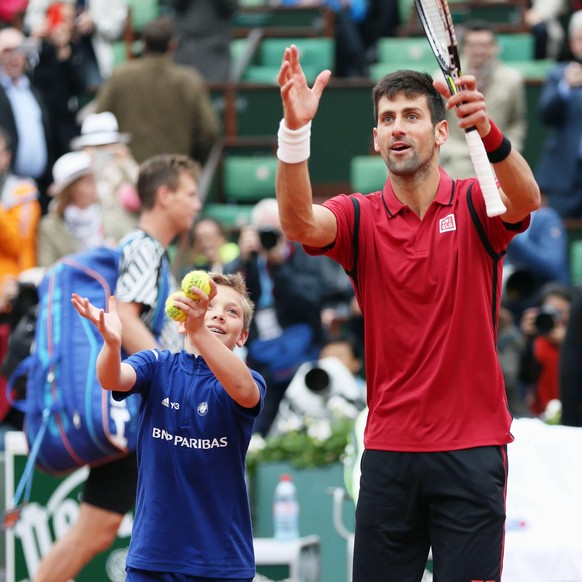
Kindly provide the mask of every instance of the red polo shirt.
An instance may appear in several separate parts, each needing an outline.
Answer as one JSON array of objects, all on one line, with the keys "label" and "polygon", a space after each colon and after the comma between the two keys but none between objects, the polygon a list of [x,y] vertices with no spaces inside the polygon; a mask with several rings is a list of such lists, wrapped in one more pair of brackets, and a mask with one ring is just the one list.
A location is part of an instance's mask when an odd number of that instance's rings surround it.
[{"label": "red polo shirt", "polygon": [[[367,449],[402,451],[440,451],[509,443],[513,440],[510,431],[511,420],[496,350],[497,313],[499,308],[503,257],[508,243],[515,234],[528,228],[529,219],[517,225],[504,224],[499,217],[488,219],[479,183],[474,179],[454,181],[442,171],[437,196],[422,220],[395,197],[389,180],[383,190],[366,196],[355,194],[360,206],[356,292],[364,316],[366,365],[369,413],[364,442]],[[326,253],[349,271],[353,267],[355,245],[353,240],[354,206],[350,196],[340,195],[325,202],[338,219],[338,236],[331,249],[305,248],[311,254]]]}]

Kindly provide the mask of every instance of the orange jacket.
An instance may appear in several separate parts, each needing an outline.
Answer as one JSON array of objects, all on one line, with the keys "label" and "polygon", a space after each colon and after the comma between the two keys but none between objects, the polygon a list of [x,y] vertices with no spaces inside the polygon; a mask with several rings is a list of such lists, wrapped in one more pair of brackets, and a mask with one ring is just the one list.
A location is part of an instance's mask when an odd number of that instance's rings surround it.
[{"label": "orange jacket", "polygon": [[36,234],[41,212],[36,184],[30,180],[10,175],[6,176],[0,196],[0,280],[12,276],[17,276],[21,271],[36,266]]}]

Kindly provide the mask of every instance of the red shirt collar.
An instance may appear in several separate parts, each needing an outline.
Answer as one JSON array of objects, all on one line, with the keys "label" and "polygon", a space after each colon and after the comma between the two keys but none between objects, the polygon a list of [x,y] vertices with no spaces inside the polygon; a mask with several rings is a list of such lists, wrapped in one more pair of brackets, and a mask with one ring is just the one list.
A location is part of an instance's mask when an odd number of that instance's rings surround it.
[{"label": "red shirt collar", "polygon": [[[446,206],[451,206],[454,198],[454,181],[443,169],[439,167],[440,177],[439,186],[436,194],[435,201],[440,204]],[[390,219],[392,218],[403,209],[408,207],[399,200],[393,191],[390,178],[389,178],[384,187],[382,194],[382,199]]]}]

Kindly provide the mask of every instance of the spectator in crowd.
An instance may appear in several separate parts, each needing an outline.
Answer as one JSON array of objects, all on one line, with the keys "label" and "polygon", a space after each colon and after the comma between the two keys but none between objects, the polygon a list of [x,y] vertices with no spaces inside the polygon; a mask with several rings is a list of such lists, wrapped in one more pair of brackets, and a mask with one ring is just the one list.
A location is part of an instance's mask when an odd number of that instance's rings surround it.
[{"label": "spectator in crowd", "polygon": [[68,152],[71,140],[79,134],[77,115],[89,88],[86,82],[86,69],[91,66],[90,60],[86,55],[83,45],[77,37],[75,31],[75,8],[73,4],[61,4],[59,18],[46,26],[46,32],[40,40],[38,60],[32,74],[35,85],[41,92],[51,120],[55,153],[59,157]]},{"label": "spectator in crowd", "polygon": [[574,57],[571,61],[558,64],[549,74],[538,103],[540,119],[550,130],[549,135],[544,143],[536,173],[536,177],[541,190],[549,196],[549,205],[557,210],[563,218],[582,218],[582,10],[571,15],[568,28],[568,43]]},{"label": "spectator in crowd", "polygon": [[186,260],[186,264],[182,269],[182,276],[192,270],[202,270],[222,273],[224,270],[224,265],[236,259],[239,253],[238,245],[228,240],[225,229],[219,221],[210,217],[202,217],[196,221],[192,229],[191,236],[191,246]]},{"label": "spectator in crowd", "polygon": [[10,167],[11,157],[11,149],[10,138],[7,132],[0,127],[0,281],[7,279],[14,279],[23,271],[36,266],[36,239],[37,227],[40,216],[40,208],[36,185],[32,180],[12,174]]},{"label": "spectator in crowd", "polygon": [[359,313],[354,312],[354,302],[355,298],[352,284],[348,276],[339,264],[327,257],[317,258],[320,262],[319,268],[324,285],[324,293],[322,311],[322,324],[326,333],[330,335],[334,335],[345,325],[351,322],[354,317],[359,317]]},{"label": "spectator in crowd", "polygon": [[[3,365],[8,353],[10,334],[29,305],[23,305],[18,277],[21,273],[36,266],[36,235],[40,212],[36,184],[30,179],[13,175],[10,169],[11,154],[10,137],[0,126],[0,365]],[[12,411],[5,394],[6,371],[3,367],[0,372],[0,450],[3,450],[3,433],[7,430],[20,430],[22,421],[22,414]]]},{"label": "spectator in crowd", "polygon": [[527,405],[519,382],[521,365],[524,348],[524,337],[515,322],[512,312],[502,305],[499,312],[497,346],[500,366],[503,374],[506,394],[510,413],[514,418],[521,417],[531,417],[532,414]]},{"label": "spectator in crowd", "polygon": [[568,236],[563,221],[557,211],[546,205],[547,197],[542,195],[542,206],[531,215],[531,223],[527,231],[517,234],[508,246],[504,268],[504,304],[512,313],[515,321],[519,322],[524,309],[534,306],[539,299],[539,292],[544,285],[551,282],[569,285],[569,259]]},{"label": "spectator in crowd", "polygon": [[560,397],[562,406],[561,423],[566,426],[582,427],[582,345],[582,288],[578,286],[573,289],[573,297],[569,321],[564,340],[561,347],[559,367],[559,375]]},{"label": "spectator in crowd", "polygon": [[86,81],[90,86],[97,87],[103,79],[108,78],[112,71],[114,62],[113,43],[121,37],[128,15],[127,0],[64,0],[64,2],[53,2],[53,0],[29,0],[24,20],[24,24],[34,37],[45,38],[50,32],[46,15],[51,6],[69,4],[76,10],[76,31],[84,48],[86,58],[95,63],[97,68],[91,70],[87,69]]},{"label": "spectator in crowd", "polygon": [[349,77],[366,76],[368,72],[367,49],[361,27],[365,19],[368,8],[366,0],[279,0],[276,4],[295,7],[311,7],[315,6],[328,7],[333,11],[334,19],[335,53],[334,75],[338,77]]},{"label": "spectator in crowd", "polygon": [[97,184],[97,191],[103,214],[106,239],[117,242],[137,226],[139,218],[140,203],[136,188],[136,183],[139,167],[128,145],[131,138],[129,134],[119,132],[117,120],[111,112],[90,113],[84,120],[79,137],[72,140],[71,149],[81,150],[90,155]]},{"label": "spectator in crowd", "polygon": [[257,202],[252,213],[252,224],[242,228],[239,239],[240,256],[224,267],[224,273],[241,272],[245,278],[252,299],[256,307],[256,313],[249,333],[247,361],[250,367],[260,372],[266,380],[268,389],[264,408],[257,420],[255,431],[265,437],[268,433],[288,384],[301,364],[317,357],[322,339],[321,309],[324,292],[323,283],[317,261],[307,256],[301,246],[288,240],[282,233],[277,203],[272,197]]},{"label": "spectator in crowd", "polygon": [[397,35],[399,25],[402,23],[407,23],[414,8],[412,4],[410,6],[410,13],[401,13],[401,9],[398,0],[369,0],[367,4],[367,9],[364,20],[360,24],[360,28],[364,44],[366,48],[367,60],[370,63],[377,61],[377,43],[380,38],[385,37],[392,37]]},{"label": "spectator in crowd", "polygon": [[526,9],[524,16],[525,23],[529,28],[534,38],[534,55],[535,59],[557,58],[564,38],[564,31],[560,19],[563,14],[567,12],[567,0],[531,0],[529,8]]},{"label": "spectator in crowd", "polygon": [[[460,40],[461,57],[463,66],[463,73],[476,76],[478,90],[483,93],[494,120],[516,149],[522,151],[527,127],[525,89],[524,79],[518,71],[498,61],[499,48],[494,30],[488,23],[475,21],[464,24]],[[445,171],[454,178],[467,178],[475,175],[467,146],[464,130],[455,122],[455,112],[449,111],[446,116],[449,123],[449,137],[446,143],[441,149],[440,162]],[[440,71],[433,76],[437,78],[443,77]]]},{"label": "spectator in crowd", "polygon": [[65,255],[105,244],[105,238],[102,211],[97,196],[95,176],[89,155],[84,152],[70,152],[60,157],[55,164],[53,170],[54,181],[51,187],[51,193],[54,197],[54,202],[49,211],[40,221],[37,240],[37,260],[39,266],[47,267]]},{"label": "spectator in crowd", "polygon": [[542,289],[539,306],[530,308],[524,311],[520,324],[521,330],[526,342],[520,369],[520,380],[523,384],[527,403],[532,413],[537,416],[542,415],[546,409],[549,402],[560,398],[559,383],[559,363],[561,347],[564,341],[569,320],[571,304],[571,293],[569,287],[563,285],[550,283]]},{"label": "spectator in crowd", "polygon": [[139,163],[150,156],[170,152],[188,155],[201,164],[205,162],[219,134],[219,123],[203,79],[194,69],[174,64],[171,59],[176,47],[175,29],[171,17],[163,16],[148,23],[143,30],[144,52],[142,58],[130,61],[119,66],[101,88],[97,97],[97,112],[109,111],[114,114],[121,130],[132,135],[132,153]]},{"label": "spectator in crowd", "polygon": [[39,189],[41,208],[44,214],[48,206],[47,188],[51,182],[51,170],[54,159],[54,150],[51,139],[51,128],[48,113],[39,90],[32,83],[26,73],[28,60],[33,50],[22,32],[14,28],[6,28],[0,31],[0,124],[9,135],[12,149],[11,168],[15,174],[28,177],[36,181]]},{"label": "spectator in crowd", "polygon": [[[184,345],[175,323],[166,316],[162,330],[156,329],[156,312],[162,309],[169,294],[177,286],[171,275],[166,249],[177,235],[189,229],[201,207],[197,192],[198,165],[186,156],[166,154],[149,159],[141,165],[137,185],[142,207],[139,227],[124,240],[120,272],[115,291],[117,310],[123,329],[121,348],[130,355],[143,350],[167,349],[179,352]],[[85,485],[78,519],[43,558],[36,575],[35,582],[66,582],[76,577],[78,573],[96,554],[105,550],[113,543],[124,515],[134,506],[136,493],[137,466],[135,453],[126,457],[91,469]]]},{"label": "spectator in crowd", "polygon": [[20,24],[29,0],[3,0],[0,4],[0,27],[13,26],[20,28]]},{"label": "spectator in crowd", "polygon": [[238,0],[171,0],[170,4],[174,9],[174,19],[179,42],[175,55],[175,61],[179,64],[192,67],[203,76],[207,82],[223,82],[228,80],[231,66],[230,45],[233,23],[233,18],[239,6]]}]

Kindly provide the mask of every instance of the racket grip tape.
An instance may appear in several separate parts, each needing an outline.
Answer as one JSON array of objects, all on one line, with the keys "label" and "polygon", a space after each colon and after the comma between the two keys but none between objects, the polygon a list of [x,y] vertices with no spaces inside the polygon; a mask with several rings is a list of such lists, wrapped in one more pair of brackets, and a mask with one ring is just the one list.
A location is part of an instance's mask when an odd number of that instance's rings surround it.
[{"label": "racket grip tape", "polygon": [[466,139],[470,155],[478,181],[479,181],[485,202],[487,215],[490,217],[498,216],[506,212],[506,208],[501,199],[494,175],[482,140],[477,130],[465,132]]}]

